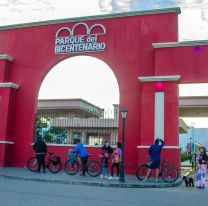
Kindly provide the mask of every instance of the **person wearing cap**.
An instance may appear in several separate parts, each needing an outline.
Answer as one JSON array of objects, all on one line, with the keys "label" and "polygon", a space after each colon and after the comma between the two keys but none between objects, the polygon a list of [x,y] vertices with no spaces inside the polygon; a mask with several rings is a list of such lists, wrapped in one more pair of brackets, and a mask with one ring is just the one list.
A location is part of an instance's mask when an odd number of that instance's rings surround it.
[{"label": "person wearing cap", "polygon": [[150,146],[148,153],[150,157],[149,168],[146,176],[144,180],[142,181],[146,181],[149,176],[152,169],[156,169],[156,177],[155,182],[159,181],[158,180],[159,173],[160,159],[162,147],[164,146],[164,141],[162,139],[158,138],[157,138],[154,143],[154,144]]},{"label": "person wearing cap", "polygon": [[75,148],[70,151],[72,152],[76,152],[79,156],[81,161],[82,167],[82,174],[81,172],[80,176],[85,176],[87,162],[88,158],[88,154],[86,149],[85,148],[83,144],[82,144],[80,139],[75,139],[74,143],[76,144]]},{"label": "person wearing cap", "polygon": [[46,143],[42,140],[40,136],[39,135],[36,141],[33,146],[33,149],[36,153],[36,157],[38,164],[38,168],[37,172],[40,172],[41,168],[42,165],[43,173],[45,173],[45,155],[47,152],[47,147]]}]

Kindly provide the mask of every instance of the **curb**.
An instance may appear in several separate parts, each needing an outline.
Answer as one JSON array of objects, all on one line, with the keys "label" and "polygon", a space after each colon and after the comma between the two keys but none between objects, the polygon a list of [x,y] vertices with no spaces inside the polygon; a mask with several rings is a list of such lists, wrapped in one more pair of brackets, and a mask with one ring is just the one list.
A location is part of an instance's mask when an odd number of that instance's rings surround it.
[{"label": "curb", "polygon": [[38,182],[51,183],[68,184],[75,185],[94,186],[106,187],[123,188],[158,188],[175,187],[181,185],[182,181],[183,181],[182,178],[179,178],[176,182],[172,183],[150,183],[136,184],[122,183],[96,182],[75,181],[65,180],[58,180],[50,179],[36,178],[24,177],[8,175],[0,175],[1,178],[16,180],[31,181]]},{"label": "curb", "polygon": [[193,173],[194,169],[191,169],[182,176],[188,176]]}]

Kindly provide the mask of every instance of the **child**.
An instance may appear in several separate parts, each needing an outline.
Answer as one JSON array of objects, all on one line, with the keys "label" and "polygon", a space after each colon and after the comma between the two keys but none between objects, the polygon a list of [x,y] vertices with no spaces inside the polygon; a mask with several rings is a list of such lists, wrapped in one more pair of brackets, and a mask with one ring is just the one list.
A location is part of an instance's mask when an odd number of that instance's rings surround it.
[{"label": "child", "polygon": [[207,159],[206,150],[204,147],[200,147],[199,149],[198,162],[198,169],[196,177],[197,183],[197,188],[205,188],[206,182],[206,173],[207,167],[206,162],[208,158]]},{"label": "child", "polygon": [[111,175],[108,179],[112,180],[113,179],[114,179],[113,177],[114,173],[114,168],[116,165],[117,173],[117,177],[116,175],[115,179],[120,179],[119,178],[119,170],[122,153],[122,149],[121,151],[122,145],[120,142],[117,142],[117,147],[113,154],[112,162],[111,171]]}]

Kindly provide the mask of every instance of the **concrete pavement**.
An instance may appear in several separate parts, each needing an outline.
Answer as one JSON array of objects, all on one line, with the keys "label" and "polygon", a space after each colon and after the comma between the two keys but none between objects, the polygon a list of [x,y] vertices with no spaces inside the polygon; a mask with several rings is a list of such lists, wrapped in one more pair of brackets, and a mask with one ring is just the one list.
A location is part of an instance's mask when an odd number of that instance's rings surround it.
[{"label": "concrete pavement", "polygon": [[179,185],[182,183],[182,179],[180,177],[176,182],[172,183],[164,183],[162,179],[159,179],[158,183],[154,183],[154,179],[150,179],[145,182],[140,181],[133,175],[126,175],[125,178],[125,183],[121,183],[117,180],[100,179],[100,177],[90,177],[87,173],[85,177],[77,175],[71,176],[62,171],[56,174],[52,174],[47,169],[45,174],[41,173],[35,173],[30,171],[26,168],[14,168],[9,167],[5,168],[0,168],[0,177],[8,179],[31,181],[41,182],[56,183],[66,184],[79,185],[97,186],[108,187],[134,188],[153,188],[174,187]]}]

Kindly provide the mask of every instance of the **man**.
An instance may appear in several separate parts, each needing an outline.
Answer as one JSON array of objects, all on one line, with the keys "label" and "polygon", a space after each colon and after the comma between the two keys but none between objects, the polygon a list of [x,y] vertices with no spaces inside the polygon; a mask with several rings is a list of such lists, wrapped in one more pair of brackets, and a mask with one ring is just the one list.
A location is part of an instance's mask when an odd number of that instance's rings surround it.
[{"label": "man", "polygon": [[71,150],[71,152],[75,152],[78,153],[79,156],[81,160],[82,168],[82,174],[81,172],[80,176],[85,176],[87,162],[88,158],[88,154],[84,146],[81,142],[80,139],[75,139],[74,142],[76,144],[75,148]]},{"label": "man", "polygon": [[158,180],[159,173],[160,159],[161,150],[164,145],[164,141],[162,139],[158,138],[154,141],[156,142],[152,145],[151,145],[149,150],[148,153],[150,157],[150,162],[148,171],[146,176],[144,180],[142,181],[146,181],[149,176],[152,169],[156,169],[156,177],[155,182],[159,181]]},{"label": "man", "polygon": [[33,149],[36,153],[36,157],[38,164],[38,168],[37,172],[41,173],[40,172],[41,168],[42,165],[43,173],[45,173],[45,155],[47,152],[47,147],[45,143],[41,138],[42,137],[38,136],[37,140],[33,146]]}]

